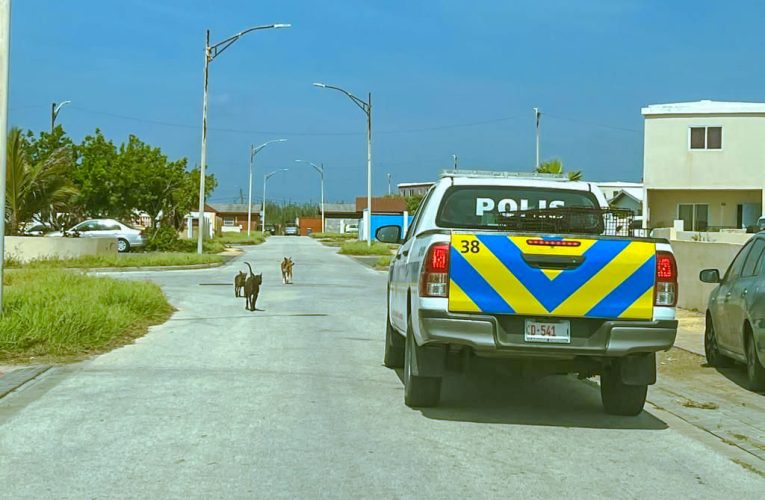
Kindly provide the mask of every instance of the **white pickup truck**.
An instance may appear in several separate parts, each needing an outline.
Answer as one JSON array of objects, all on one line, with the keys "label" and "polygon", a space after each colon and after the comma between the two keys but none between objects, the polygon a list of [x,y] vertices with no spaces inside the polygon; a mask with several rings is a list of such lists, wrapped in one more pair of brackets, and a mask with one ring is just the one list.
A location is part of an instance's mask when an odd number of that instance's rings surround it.
[{"label": "white pickup truck", "polygon": [[643,409],[648,385],[656,383],[656,352],[671,348],[676,337],[677,267],[668,241],[627,236],[631,217],[610,209],[601,191],[591,183],[496,172],[446,171],[425,196],[405,236],[397,225],[378,228],[377,240],[401,245],[389,269],[387,321],[384,364],[392,368],[404,367],[405,403],[410,406],[433,406],[439,403],[442,374],[446,368],[459,367],[471,356],[501,358],[533,375],[575,373],[585,378],[600,374],[602,402],[607,413],[637,416]]}]

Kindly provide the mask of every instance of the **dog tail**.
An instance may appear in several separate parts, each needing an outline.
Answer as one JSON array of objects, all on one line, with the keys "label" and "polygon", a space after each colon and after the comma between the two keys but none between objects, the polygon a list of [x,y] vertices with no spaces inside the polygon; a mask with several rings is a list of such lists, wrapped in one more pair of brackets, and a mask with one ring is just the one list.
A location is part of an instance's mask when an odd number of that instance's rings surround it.
[{"label": "dog tail", "polygon": [[249,272],[251,276],[254,276],[254,274],[250,265],[248,262],[244,262],[248,267],[249,268]]}]

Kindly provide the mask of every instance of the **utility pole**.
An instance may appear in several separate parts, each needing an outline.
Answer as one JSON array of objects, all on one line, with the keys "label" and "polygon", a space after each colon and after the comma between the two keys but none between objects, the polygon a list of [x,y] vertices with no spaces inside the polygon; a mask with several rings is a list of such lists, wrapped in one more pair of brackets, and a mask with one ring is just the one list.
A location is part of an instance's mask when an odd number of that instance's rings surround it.
[{"label": "utility pole", "polygon": [[288,139],[277,139],[268,141],[256,147],[251,144],[250,146],[249,161],[249,177],[248,184],[249,182],[248,195],[248,223],[247,236],[250,237],[250,230],[252,223],[252,189],[254,161],[256,155],[263,149],[270,144],[280,142],[286,142]]},{"label": "utility pole", "polygon": [[5,241],[4,237],[5,229],[7,156],[7,114],[9,73],[10,37],[11,0],[0,0],[0,314],[3,314],[3,290],[4,256]]},{"label": "utility pole", "polygon": [[240,193],[239,195],[239,199],[241,204],[244,204],[244,200],[243,191],[240,187],[239,189]]},{"label": "utility pole", "polygon": [[540,166],[540,137],[541,113],[537,107],[534,107],[533,109],[535,113],[536,129],[536,158],[535,169],[538,169]]},{"label": "utility pole", "polygon": [[456,154],[452,154],[453,162],[453,166],[456,171],[458,168],[458,157]]},{"label": "utility pole", "polygon": [[387,173],[388,190],[388,194],[390,197],[391,193],[391,173]]}]

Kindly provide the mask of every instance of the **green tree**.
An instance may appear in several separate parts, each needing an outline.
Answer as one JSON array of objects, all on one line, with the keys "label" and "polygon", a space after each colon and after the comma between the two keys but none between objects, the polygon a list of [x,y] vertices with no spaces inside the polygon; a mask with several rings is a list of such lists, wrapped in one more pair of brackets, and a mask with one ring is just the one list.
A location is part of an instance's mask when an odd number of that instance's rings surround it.
[{"label": "green tree", "polygon": [[131,172],[121,172],[118,167],[118,150],[112,141],[106,139],[100,130],[96,129],[95,133],[84,138],[81,144],[76,147],[78,162],[74,170],[74,181],[80,191],[78,201],[83,216],[94,217],[130,218],[132,210],[125,198],[127,196],[125,184],[135,184],[125,179]]},{"label": "green tree", "polygon": [[72,160],[72,151],[70,146],[60,146],[44,155],[37,155],[33,145],[18,128],[12,128],[7,139],[6,184],[6,234],[19,234],[21,225],[34,219],[56,223],[58,212],[66,212],[70,209],[73,199],[77,192],[68,175]]},{"label": "green tree", "polygon": [[[560,174],[564,174],[564,169],[562,161],[559,159],[552,159],[541,163],[535,170],[537,173]],[[569,180],[575,181],[582,180],[583,176],[581,171],[571,171],[567,173]]]},{"label": "green tree", "polygon": [[[183,226],[185,222],[185,217],[189,212],[198,210],[199,200],[199,193],[200,171],[198,166],[190,171],[186,172],[181,183],[172,191],[172,204],[164,214],[164,220],[175,228],[180,230]],[[217,181],[214,175],[210,174],[205,174],[205,196],[207,199],[217,186]]]}]

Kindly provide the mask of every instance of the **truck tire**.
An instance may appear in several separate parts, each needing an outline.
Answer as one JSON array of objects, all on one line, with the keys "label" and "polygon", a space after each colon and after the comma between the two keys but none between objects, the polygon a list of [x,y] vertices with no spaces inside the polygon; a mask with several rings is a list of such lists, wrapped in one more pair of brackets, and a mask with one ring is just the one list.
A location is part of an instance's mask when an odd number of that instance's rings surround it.
[{"label": "truck tire", "polygon": [[645,404],[647,392],[647,385],[626,385],[622,380],[618,365],[618,363],[609,368],[605,368],[600,378],[601,398],[603,406],[606,412],[613,415],[628,416],[635,416],[641,413]]},{"label": "truck tire", "polygon": [[389,316],[386,316],[386,333],[383,365],[389,368],[404,368],[405,348],[405,339],[396,331],[394,329],[390,323]]},{"label": "truck tire", "polygon": [[404,366],[404,394],[405,404],[410,407],[432,407],[438,405],[440,399],[441,377],[425,377],[414,374],[417,352],[421,348],[416,345],[412,331],[411,323],[409,323],[407,330]]}]

